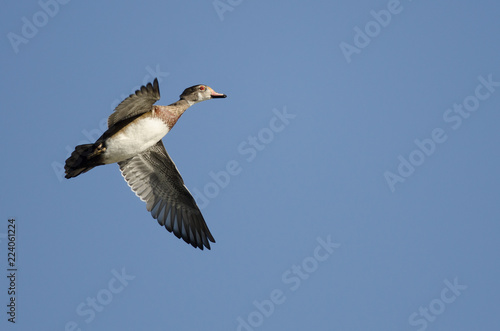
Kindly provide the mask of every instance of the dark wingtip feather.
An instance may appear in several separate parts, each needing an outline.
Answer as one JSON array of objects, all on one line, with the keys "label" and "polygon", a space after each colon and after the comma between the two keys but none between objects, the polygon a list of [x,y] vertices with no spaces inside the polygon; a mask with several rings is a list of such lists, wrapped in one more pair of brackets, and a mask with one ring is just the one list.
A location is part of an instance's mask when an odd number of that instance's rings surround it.
[{"label": "dark wingtip feather", "polygon": [[156,77],[153,82],[153,89],[157,95],[159,99],[160,96],[159,85],[158,79]]}]

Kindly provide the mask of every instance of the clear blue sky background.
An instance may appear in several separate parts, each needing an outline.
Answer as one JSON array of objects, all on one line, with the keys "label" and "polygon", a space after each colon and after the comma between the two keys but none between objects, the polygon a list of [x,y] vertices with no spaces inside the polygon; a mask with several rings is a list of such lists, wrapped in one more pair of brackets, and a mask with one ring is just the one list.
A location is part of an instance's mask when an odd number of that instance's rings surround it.
[{"label": "clear blue sky background", "polygon": [[[44,8],[37,1],[5,2],[0,13],[2,73],[0,94],[2,149],[0,239],[0,298],[2,330],[143,330],[499,330],[498,305],[500,270],[499,181],[500,62],[500,6],[497,1],[323,1],[313,2],[220,0],[218,13],[212,1],[74,1]],[[208,198],[201,210],[217,242],[210,251],[194,249],[159,226],[124,182],[116,165],[103,166],[72,180],[63,179],[60,168],[75,145],[96,138],[115,105],[154,75],[160,77],[161,105],[172,103],[186,87],[203,82],[229,98],[209,101],[190,108],[163,141],[191,192],[199,191]],[[15,327],[7,321],[7,218],[17,219],[17,314]],[[225,176],[220,172],[237,163],[238,174]],[[280,121],[276,114],[286,112],[290,118]],[[226,182],[212,179],[215,173]]]}]

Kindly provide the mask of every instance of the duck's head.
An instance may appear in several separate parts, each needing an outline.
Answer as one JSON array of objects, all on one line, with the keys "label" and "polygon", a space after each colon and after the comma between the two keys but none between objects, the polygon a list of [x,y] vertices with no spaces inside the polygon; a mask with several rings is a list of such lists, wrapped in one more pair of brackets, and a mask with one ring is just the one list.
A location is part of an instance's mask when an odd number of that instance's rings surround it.
[{"label": "duck's head", "polygon": [[184,91],[180,96],[180,100],[185,100],[191,105],[196,103],[214,98],[224,98],[228,97],[224,94],[215,92],[213,89],[206,85],[195,85],[184,90]]}]

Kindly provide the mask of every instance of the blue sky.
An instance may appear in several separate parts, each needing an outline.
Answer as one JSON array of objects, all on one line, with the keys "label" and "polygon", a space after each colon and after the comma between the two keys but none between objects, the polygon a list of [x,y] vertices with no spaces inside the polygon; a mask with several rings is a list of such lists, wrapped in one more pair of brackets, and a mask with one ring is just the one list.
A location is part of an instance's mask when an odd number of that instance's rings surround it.
[{"label": "blue sky", "polygon": [[[5,3],[1,14],[2,87],[0,91],[2,147],[0,241],[2,274],[7,275],[7,219],[16,218],[16,325],[7,321],[9,278],[0,279],[1,330],[498,330],[499,259],[500,245],[499,169],[500,47],[498,41],[500,4],[494,1],[437,2],[416,0],[290,2],[286,1],[119,1],[95,2],[43,0]],[[194,249],[159,226],[122,178],[116,164],[99,167],[70,181],[62,178],[61,166],[75,145],[96,139],[105,129],[105,121],[118,102],[155,76],[160,79],[161,105],[173,103],[187,86],[204,83],[229,97],[192,106],[163,140],[191,192],[195,195],[216,242],[210,251]]]}]

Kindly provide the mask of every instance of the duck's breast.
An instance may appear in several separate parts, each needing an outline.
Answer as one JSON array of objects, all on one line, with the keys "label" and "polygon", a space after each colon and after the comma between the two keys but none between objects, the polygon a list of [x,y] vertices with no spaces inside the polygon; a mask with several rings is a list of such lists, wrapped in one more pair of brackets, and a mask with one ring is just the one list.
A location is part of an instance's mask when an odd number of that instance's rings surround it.
[{"label": "duck's breast", "polygon": [[162,119],[145,114],[144,116],[141,116],[127,125],[110,137],[105,142],[106,150],[103,154],[103,161],[106,163],[111,163],[123,161],[141,153],[158,142],[160,140],[168,133],[169,129],[167,125]]}]

